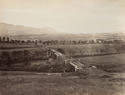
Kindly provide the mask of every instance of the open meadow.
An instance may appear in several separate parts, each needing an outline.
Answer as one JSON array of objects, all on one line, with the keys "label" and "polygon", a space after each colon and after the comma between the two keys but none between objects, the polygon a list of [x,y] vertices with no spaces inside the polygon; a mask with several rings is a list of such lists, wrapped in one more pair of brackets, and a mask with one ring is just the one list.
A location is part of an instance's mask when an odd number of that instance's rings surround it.
[{"label": "open meadow", "polygon": [[[53,75],[49,74],[35,74],[31,73],[27,74],[28,73],[23,74],[18,72],[18,73],[15,74],[11,73],[4,75],[0,75],[0,95],[100,95],[101,92],[101,95],[125,95],[125,93],[123,92],[125,88],[124,87],[125,84],[124,83],[125,79],[119,78],[107,78],[103,77],[99,78],[92,77],[85,79],[87,78],[81,78],[74,76],[60,76],[60,74]],[[17,74],[19,75],[16,75]]]},{"label": "open meadow", "polygon": [[99,69],[109,72],[125,72],[125,54],[115,54],[113,55],[108,55],[100,56],[86,57],[82,58],[84,57],[79,58],[81,61],[83,63],[89,66],[89,65],[93,65],[98,67]]}]

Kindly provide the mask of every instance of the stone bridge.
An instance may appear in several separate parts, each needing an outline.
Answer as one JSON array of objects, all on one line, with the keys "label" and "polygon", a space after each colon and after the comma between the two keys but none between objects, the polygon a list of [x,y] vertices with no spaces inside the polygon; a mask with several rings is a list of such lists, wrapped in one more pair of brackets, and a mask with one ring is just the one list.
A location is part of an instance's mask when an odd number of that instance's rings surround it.
[{"label": "stone bridge", "polygon": [[48,56],[49,56],[53,57],[53,55],[56,61],[57,59],[57,63],[60,64],[66,64],[64,65],[70,67],[68,68],[72,67],[72,71],[76,71],[83,70],[84,64],[82,64],[79,60],[72,58],[68,58],[63,54],[53,49],[50,49],[48,52]]}]

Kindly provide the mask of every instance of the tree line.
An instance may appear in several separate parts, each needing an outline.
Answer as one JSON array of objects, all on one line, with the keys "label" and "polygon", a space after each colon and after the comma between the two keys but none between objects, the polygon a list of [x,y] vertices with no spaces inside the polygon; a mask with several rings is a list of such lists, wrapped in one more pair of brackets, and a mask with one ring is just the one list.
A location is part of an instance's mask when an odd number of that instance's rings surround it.
[{"label": "tree line", "polygon": [[45,41],[39,40],[15,40],[11,39],[8,37],[0,37],[0,43],[17,43],[24,44],[22,43],[29,44],[44,45],[75,45],[90,44],[98,44],[96,43],[101,44],[101,43],[106,44],[110,44],[115,43],[119,44],[120,43],[124,43],[124,41],[122,40],[106,40],[102,39],[90,40],[77,40],[79,41],[73,40],[49,40]]}]

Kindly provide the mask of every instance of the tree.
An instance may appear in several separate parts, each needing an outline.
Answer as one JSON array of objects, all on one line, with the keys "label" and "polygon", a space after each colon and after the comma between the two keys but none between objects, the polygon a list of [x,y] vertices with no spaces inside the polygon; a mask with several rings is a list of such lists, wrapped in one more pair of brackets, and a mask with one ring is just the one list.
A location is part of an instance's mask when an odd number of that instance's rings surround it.
[{"label": "tree", "polygon": [[14,40],[11,40],[10,43],[13,43]]},{"label": "tree", "polygon": [[35,40],[35,45],[39,44],[38,43],[38,40]]},{"label": "tree", "polygon": [[2,42],[1,36],[0,38],[0,42]]},{"label": "tree", "polygon": [[23,41],[22,39],[21,43],[25,43],[24,39]]},{"label": "tree", "polygon": [[2,60],[2,64],[6,64],[5,65],[9,66],[13,63],[12,62],[9,52],[2,52],[2,57],[1,55]]},{"label": "tree", "polygon": [[39,43],[42,43],[41,39],[40,41],[39,39]]},{"label": "tree", "polygon": [[7,42],[9,42],[10,41],[8,36],[7,38]]},{"label": "tree", "polygon": [[56,50],[63,54],[65,54],[65,50],[60,48],[59,48]]},{"label": "tree", "polygon": [[3,37],[3,42],[5,42],[5,37]]},{"label": "tree", "polygon": [[30,53],[28,50],[24,50],[25,59],[24,57],[24,59],[25,65],[29,65],[31,60]]}]

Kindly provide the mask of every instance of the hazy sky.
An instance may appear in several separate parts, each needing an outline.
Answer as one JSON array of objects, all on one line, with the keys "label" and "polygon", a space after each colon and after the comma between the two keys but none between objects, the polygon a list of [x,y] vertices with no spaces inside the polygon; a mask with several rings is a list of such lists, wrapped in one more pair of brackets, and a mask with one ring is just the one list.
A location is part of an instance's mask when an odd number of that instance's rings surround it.
[{"label": "hazy sky", "polygon": [[0,0],[0,22],[4,22],[12,24],[22,25],[36,27],[42,28],[43,27],[50,27],[60,32],[82,33],[92,33],[111,32],[124,31],[125,33],[125,0]]}]

